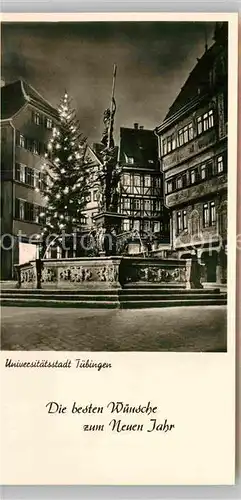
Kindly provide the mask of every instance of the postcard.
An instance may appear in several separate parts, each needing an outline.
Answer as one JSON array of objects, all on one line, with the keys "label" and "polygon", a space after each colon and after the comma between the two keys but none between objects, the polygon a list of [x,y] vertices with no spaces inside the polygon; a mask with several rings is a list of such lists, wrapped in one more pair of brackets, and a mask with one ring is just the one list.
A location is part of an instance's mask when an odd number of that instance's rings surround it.
[{"label": "postcard", "polygon": [[2,14],[1,106],[1,399],[2,485],[230,485],[235,483],[235,351],[237,171],[237,116],[238,18],[236,14],[165,14],[159,13],[93,14]]}]

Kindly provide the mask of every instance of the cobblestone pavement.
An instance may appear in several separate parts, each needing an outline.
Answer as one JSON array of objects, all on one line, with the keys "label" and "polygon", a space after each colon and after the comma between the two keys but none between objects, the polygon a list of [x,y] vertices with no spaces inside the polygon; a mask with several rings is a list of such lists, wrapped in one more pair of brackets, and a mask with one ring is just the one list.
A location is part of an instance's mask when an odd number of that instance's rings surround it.
[{"label": "cobblestone pavement", "polygon": [[130,310],[86,309],[67,309],[16,307],[2,307],[1,350],[58,350],[81,351],[226,351],[226,306],[208,306],[194,307]]}]

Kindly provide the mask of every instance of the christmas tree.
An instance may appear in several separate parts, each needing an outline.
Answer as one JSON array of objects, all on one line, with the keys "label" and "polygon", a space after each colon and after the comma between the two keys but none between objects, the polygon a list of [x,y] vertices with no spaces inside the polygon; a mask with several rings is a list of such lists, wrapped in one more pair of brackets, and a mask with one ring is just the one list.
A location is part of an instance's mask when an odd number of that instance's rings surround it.
[{"label": "christmas tree", "polygon": [[[79,234],[83,225],[83,211],[86,205],[86,200],[89,190],[88,182],[89,168],[90,166],[85,159],[85,153],[87,145],[86,138],[81,134],[75,111],[71,108],[69,95],[65,92],[64,96],[61,100],[58,108],[60,120],[59,126],[54,127],[48,148],[48,153],[45,154],[47,160],[43,167],[45,171],[42,176],[42,190],[47,203],[45,209],[40,215],[40,221],[42,225],[43,253],[49,245],[53,244],[54,240],[61,241],[61,235],[73,241],[73,234]],[[59,235],[58,239],[55,237]]]}]

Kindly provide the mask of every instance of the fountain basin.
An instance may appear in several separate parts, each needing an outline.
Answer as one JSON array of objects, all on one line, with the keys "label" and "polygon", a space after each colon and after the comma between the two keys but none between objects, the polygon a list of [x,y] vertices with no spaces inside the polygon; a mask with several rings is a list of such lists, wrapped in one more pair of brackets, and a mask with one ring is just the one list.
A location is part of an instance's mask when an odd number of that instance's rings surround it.
[{"label": "fountain basin", "polygon": [[[74,289],[78,290],[91,289],[120,289],[126,286],[153,286],[157,285],[166,288],[194,288],[192,282],[194,273],[193,264],[191,259],[184,260],[147,257],[116,256],[102,257],[86,257],[55,259],[40,259],[31,261],[27,263],[15,266],[17,272],[18,282],[18,288],[41,289]],[[197,288],[197,278],[194,286]]]}]

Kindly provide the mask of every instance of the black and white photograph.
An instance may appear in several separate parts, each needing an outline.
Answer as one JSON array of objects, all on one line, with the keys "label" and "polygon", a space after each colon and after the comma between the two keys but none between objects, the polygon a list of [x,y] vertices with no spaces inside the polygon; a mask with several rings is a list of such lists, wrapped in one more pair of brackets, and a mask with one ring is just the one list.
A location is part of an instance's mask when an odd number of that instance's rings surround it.
[{"label": "black and white photograph", "polygon": [[1,350],[6,351],[57,351],[227,352],[228,164],[228,21],[120,21],[2,22],[1,124]]},{"label": "black and white photograph", "polygon": [[237,176],[238,16],[233,13],[115,12],[55,13],[4,14],[1,25],[1,298],[1,418],[2,484],[9,486],[60,487],[58,497],[73,486],[100,487],[122,486],[129,488],[172,486],[215,486],[235,484],[236,404],[235,372],[236,344],[237,265],[240,236],[237,224]]}]

